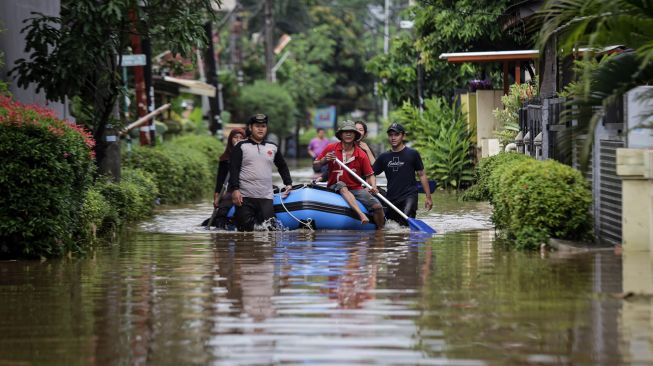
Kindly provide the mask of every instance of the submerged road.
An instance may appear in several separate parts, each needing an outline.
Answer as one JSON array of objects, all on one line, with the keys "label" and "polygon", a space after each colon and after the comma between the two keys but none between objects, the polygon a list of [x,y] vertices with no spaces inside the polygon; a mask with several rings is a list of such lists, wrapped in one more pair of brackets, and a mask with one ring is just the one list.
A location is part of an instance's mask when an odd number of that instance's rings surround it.
[{"label": "submerged road", "polygon": [[653,362],[651,298],[626,301],[620,296],[623,283],[621,256],[611,252],[569,254],[508,251],[494,239],[488,204],[458,203],[454,197],[438,193],[431,213],[420,212],[418,216],[441,232],[429,238],[392,225],[380,232],[265,232],[243,233],[208,231],[196,225],[212,211],[208,203],[162,208],[154,218],[129,231],[117,244],[100,247],[86,259],[0,262],[0,365],[105,365],[109,364],[154,365],[510,365],[594,365],[649,364]]}]

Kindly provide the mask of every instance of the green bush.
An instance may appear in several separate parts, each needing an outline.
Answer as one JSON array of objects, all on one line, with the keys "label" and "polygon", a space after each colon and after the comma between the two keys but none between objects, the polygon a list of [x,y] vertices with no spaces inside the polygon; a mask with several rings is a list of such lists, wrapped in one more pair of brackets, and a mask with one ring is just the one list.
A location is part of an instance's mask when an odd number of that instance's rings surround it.
[{"label": "green bush", "polygon": [[[507,161],[502,164],[496,165],[492,171],[488,180],[488,185],[490,193],[490,201],[493,206],[493,210],[492,219],[497,229],[510,229],[512,220],[511,211],[511,205],[514,199],[509,193],[507,185],[512,185],[516,184],[516,179],[527,170],[529,165],[538,163],[535,159],[520,160],[516,159]],[[525,161],[527,163],[522,165]]]},{"label": "green bush", "polygon": [[188,117],[188,123],[182,123],[184,127],[184,131],[190,131],[199,130],[204,131],[207,129],[204,121],[201,107],[195,107]]},{"label": "green bush", "polygon": [[211,180],[215,166],[211,169],[205,153],[182,146],[177,146],[173,144],[164,144],[153,148],[149,147],[136,147],[132,152],[130,158],[126,159],[125,166],[144,170],[152,174],[163,203],[176,203],[199,198],[213,186]]},{"label": "green bush", "polygon": [[219,157],[224,152],[224,145],[217,137],[206,134],[204,135],[184,135],[174,138],[170,143],[175,146],[182,148],[195,150],[201,152],[205,157],[209,165],[210,172],[216,171]]},{"label": "green bush", "polygon": [[154,207],[156,201],[159,196],[159,191],[153,174],[140,169],[122,168],[122,178],[120,184],[123,185],[132,186],[136,194],[132,208],[131,207],[126,216],[128,221],[136,221],[150,216]]},{"label": "green bush", "polygon": [[123,169],[121,182],[117,183],[105,178],[99,179],[96,183],[96,188],[109,203],[115,214],[111,213],[105,219],[115,220],[113,223],[118,226],[144,218],[150,215],[154,206],[155,200],[158,195],[158,189],[151,174],[143,170],[127,168]]},{"label": "green bush", "polygon": [[278,84],[264,81],[257,81],[253,85],[249,85],[242,88],[242,92],[236,104],[239,111],[239,116],[244,123],[248,117],[256,113],[263,113],[268,115],[270,132],[276,134],[282,140],[289,133],[291,128],[295,126],[294,116],[296,111],[296,106],[288,91]]},{"label": "green bush", "polygon": [[0,96],[0,170],[0,257],[17,257],[60,256],[67,252],[83,250],[73,238],[73,233],[76,232],[85,192],[91,184],[94,167],[92,150],[94,142],[89,134],[81,128],[57,119],[52,111],[36,106],[26,106],[16,102],[5,96]]},{"label": "green bush", "polygon": [[95,241],[97,234],[104,230],[108,222],[118,222],[117,212],[111,206],[109,202],[103,195],[97,186],[92,186],[86,193],[80,214],[77,237],[80,242],[91,242]]},{"label": "green bush", "polygon": [[521,161],[516,160],[496,167],[491,174],[490,183],[491,201],[494,207],[493,220],[498,229],[503,229],[507,236],[514,240],[516,246],[522,248],[534,248],[537,243],[543,242],[545,238],[551,237],[574,240],[585,239],[591,231],[592,221],[590,210],[592,198],[588,184],[577,170],[552,160],[542,161],[528,159]]},{"label": "green bush", "polygon": [[539,85],[537,78],[531,82],[511,85],[509,90],[509,94],[501,97],[503,108],[498,108],[493,110],[493,114],[498,124],[498,128],[495,132],[495,136],[500,140],[501,145],[505,146],[514,140],[519,131],[519,110],[522,106],[524,102],[538,95],[538,88],[534,86]]},{"label": "green bush", "polygon": [[104,233],[127,223],[136,221],[150,216],[158,194],[158,189],[151,173],[138,169],[123,168],[122,173],[122,179],[118,184],[105,177],[100,177],[96,182],[86,193],[80,216],[80,221],[78,237],[81,241],[91,242],[95,240],[98,233]]},{"label": "green bush", "polygon": [[503,152],[496,155],[481,159],[475,169],[474,176],[475,184],[467,190],[465,192],[462,196],[462,200],[467,201],[487,201],[491,200],[490,189],[490,178],[493,172],[498,166],[509,165],[515,162],[531,159],[532,157],[522,154],[507,152]]},{"label": "green bush", "polygon": [[463,185],[473,180],[473,163],[470,153],[472,145],[470,132],[463,114],[455,105],[451,105],[443,98],[434,98],[425,100],[425,108],[422,112],[416,107],[407,102],[393,115],[407,129],[407,138],[412,142],[412,146],[421,152],[427,175],[438,182],[438,186],[445,188],[459,188]]},{"label": "green bush", "polygon": [[225,110],[221,112],[221,118],[223,126],[231,123],[231,114],[229,111]]}]

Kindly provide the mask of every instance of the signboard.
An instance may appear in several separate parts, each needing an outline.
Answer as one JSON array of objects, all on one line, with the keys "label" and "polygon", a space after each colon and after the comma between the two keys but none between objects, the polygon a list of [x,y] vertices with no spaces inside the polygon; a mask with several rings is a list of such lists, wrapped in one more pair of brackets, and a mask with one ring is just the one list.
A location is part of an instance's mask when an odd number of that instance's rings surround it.
[{"label": "signboard", "polygon": [[414,25],[414,22],[409,20],[404,20],[400,21],[400,28],[403,29],[412,29]]},{"label": "signboard", "polygon": [[316,128],[326,128],[324,129],[332,128],[336,128],[336,106],[329,106],[320,108],[316,108],[313,120],[313,126]]},{"label": "signboard", "polygon": [[125,67],[138,66],[142,66],[146,65],[146,58],[145,54],[134,54],[130,55],[122,55],[122,62],[120,66]]}]

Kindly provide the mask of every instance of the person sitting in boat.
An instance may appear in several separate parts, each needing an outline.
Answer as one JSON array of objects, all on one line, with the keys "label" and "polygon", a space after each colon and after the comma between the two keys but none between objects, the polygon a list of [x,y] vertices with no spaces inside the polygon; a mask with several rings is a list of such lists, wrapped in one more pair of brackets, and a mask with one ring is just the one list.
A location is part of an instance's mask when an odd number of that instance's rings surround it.
[{"label": "person sitting in boat", "polygon": [[[367,124],[361,120],[355,121],[356,128],[362,136],[356,140],[356,145],[362,149],[367,155],[371,165],[375,163],[375,156],[373,152],[366,142],[362,141],[367,137]],[[320,178],[315,181],[328,181],[328,172],[326,169],[322,169],[322,174]]]},{"label": "person sitting in boat", "polygon": [[224,229],[229,221],[227,217],[228,212],[233,205],[231,192],[225,189],[227,186],[226,182],[229,175],[230,163],[230,157],[235,145],[239,142],[244,139],[246,134],[244,130],[240,128],[233,128],[229,134],[224,152],[220,155],[217,173],[213,204],[215,212],[205,226],[214,226],[218,228]]},{"label": "person sitting in boat", "polygon": [[[373,212],[373,219],[378,229],[383,228],[385,221],[383,210],[381,204],[372,194],[377,194],[376,181],[368,156],[355,142],[359,139],[361,134],[356,128],[354,122],[348,120],[343,122],[335,136],[341,141],[327,146],[313,163],[318,168],[328,163],[328,180],[327,187],[339,193],[358,215],[363,224],[370,221],[358,206],[356,200],[360,201],[369,212]],[[336,162],[336,158],[340,160],[354,172],[367,180],[373,190],[364,189],[362,185]]]},{"label": "person sitting in boat", "polygon": [[[249,134],[248,138],[235,145],[230,160],[230,171],[229,186],[232,191],[232,201],[236,208],[234,216],[234,221],[239,231],[252,231],[255,225],[259,225],[274,217],[273,198],[272,169],[273,164],[276,166],[285,186],[285,190],[282,194],[282,199],[288,195],[292,187],[292,181],[288,167],[277,145],[266,140],[268,129],[268,116],[264,114],[257,114],[249,118],[247,126]],[[271,221],[272,227],[276,227],[276,223]]]},{"label": "person sitting in boat", "polygon": [[361,137],[357,140],[357,144],[368,156],[371,165],[373,165],[376,159],[374,154],[371,149],[368,145],[364,140],[367,136],[368,131],[367,124],[361,120],[355,121],[357,131],[358,130],[360,134],[361,132]]},{"label": "person sitting in boat", "polygon": [[[384,172],[387,178],[387,191],[386,198],[410,218],[415,218],[418,205],[418,193],[415,176],[418,175],[426,196],[425,205],[426,210],[432,210],[432,199],[428,179],[425,173],[423,163],[419,152],[404,145],[405,129],[397,122],[391,124],[387,130],[387,134],[391,149],[381,154],[373,165],[374,174],[378,175]],[[408,222],[393,210],[386,210],[386,217],[408,227]]]}]

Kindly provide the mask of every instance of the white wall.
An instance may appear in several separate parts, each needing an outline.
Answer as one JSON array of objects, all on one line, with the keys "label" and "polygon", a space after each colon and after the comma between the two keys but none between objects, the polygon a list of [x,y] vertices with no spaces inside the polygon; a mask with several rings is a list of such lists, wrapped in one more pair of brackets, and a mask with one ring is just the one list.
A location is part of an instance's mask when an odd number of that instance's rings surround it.
[{"label": "white wall", "polygon": [[24,35],[19,31],[26,26],[22,21],[32,16],[30,12],[39,12],[51,16],[55,16],[59,15],[60,9],[60,0],[0,0],[0,28],[3,30],[0,33],[0,49],[4,54],[4,66],[0,71],[0,78],[9,82],[11,92],[16,100],[28,104],[36,104],[44,106],[55,111],[60,118],[66,118],[71,119],[67,110],[62,103],[47,101],[43,92],[37,93],[34,86],[27,89],[19,88],[7,73],[14,67],[15,60],[21,58],[26,58],[29,56],[24,52],[25,44]]},{"label": "white wall", "polygon": [[501,96],[503,95],[503,91],[499,90],[476,90],[476,107],[477,121],[476,125],[477,143],[481,148],[481,157],[489,156],[488,145],[487,139],[496,139],[494,132],[496,131],[498,123],[492,111],[497,108],[503,108],[501,101]]},{"label": "white wall", "polygon": [[653,125],[653,102],[650,96],[653,91],[653,86],[640,86],[630,90],[626,95],[624,104],[625,110],[625,117],[626,127],[628,131],[627,136],[627,146],[630,148],[653,148],[653,129],[649,128],[637,128],[643,125]]}]

